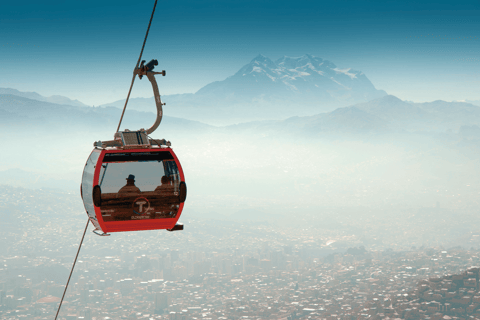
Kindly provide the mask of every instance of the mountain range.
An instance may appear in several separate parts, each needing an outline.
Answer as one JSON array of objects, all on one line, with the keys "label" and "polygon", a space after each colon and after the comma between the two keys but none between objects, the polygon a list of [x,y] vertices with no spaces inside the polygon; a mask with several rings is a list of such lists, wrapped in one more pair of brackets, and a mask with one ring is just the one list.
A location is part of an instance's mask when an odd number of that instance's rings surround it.
[{"label": "mountain range", "polygon": [[298,104],[308,103],[320,110],[322,105],[349,105],[354,103],[368,101],[386,94],[384,91],[376,89],[363,73],[349,68],[343,69],[338,68],[331,62],[308,54],[301,57],[295,58],[285,56],[274,62],[263,55],[259,55],[232,76],[224,80],[211,83],[199,90],[195,95],[226,98],[231,97],[239,102],[262,100],[278,102],[289,100],[294,101]]},{"label": "mountain range", "polygon": [[53,103],[57,104],[75,106],[80,107],[84,107],[88,106],[77,100],[72,100],[66,97],[59,95],[54,95],[47,97],[41,95],[35,92],[23,92],[16,89],[8,88],[0,88],[0,95],[13,95],[38,101]]},{"label": "mountain range", "polygon": [[[347,68],[341,69],[331,62],[318,57],[307,54],[300,57],[293,58],[284,56],[274,62],[266,56],[259,55],[233,75],[221,81],[216,81],[205,86],[193,94],[186,94],[166,95],[161,98],[167,103],[166,109],[172,116],[184,117],[214,124],[229,124],[253,120],[280,119],[298,115],[311,115],[341,107],[378,98],[387,95],[383,90],[377,90],[367,77],[362,72]],[[155,108],[153,98],[145,98],[129,99],[129,106],[133,109],[141,111],[151,111]],[[125,99],[102,105],[103,106],[123,107]]]},{"label": "mountain range", "polygon": [[[333,133],[350,134],[354,133],[417,132],[443,133],[449,130],[467,135],[477,135],[480,128],[480,107],[464,102],[448,102],[439,100],[425,103],[416,103],[403,101],[392,95],[387,95],[373,100],[309,116],[296,116],[281,120],[252,121],[220,127],[212,126],[201,122],[174,117],[164,116],[159,131],[201,134],[215,132],[253,132],[276,135],[291,134],[315,134]],[[0,123],[3,129],[14,127],[21,127],[39,130],[43,128],[55,128],[65,130],[96,130],[104,132],[110,127],[113,133],[122,110],[118,107],[79,107],[39,101],[9,94],[0,94]],[[133,130],[147,127],[153,123],[155,116],[153,112],[144,112],[128,109],[121,127]]]},{"label": "mountain range", "polygon": [[[377,99],[307,116],[296,116],[281,120],[255,121],[220,127],[210,125],[197,121],[165,116],[160,127],[152,137],[169,139],[188,164],[192,173],[201,175],[212,170],[221,171],[228,176],[244,165],[246,154],[251,154],[253,159],[264,159],[253,166],[265,166],[267,172],[277,172],[280,178],[285,171],[278,171],[276,165],[268,165],[274,158],[261,158],[267,154],[273,157],[278,150],[274,148],[268,149],[270,145],[298,146],[316,159],[320,159],[324,148],[333,148],[338,145],[360,148],[369,142],[371,150],[377,150],[377,145],[395,145],[402,150],[416,144],[418,155],[428,165],[449,154],[461,154],[469,159],[479,159],[480,149],[480,107],[462,102],[435,101],[427,103],[415,103],[403,101],[394,96],[387,95]],[[0,181],[13,185],[78,189],[76,178],[86,156],[91,150],[93,141],[112,139],[122,109],[114,107],[81,107],[51,103],[8,94],[0,94],[0,133],[5,151],[0,160]],[[127,109],[121,128],[137,129],[151,125],[155,116],[153,112],[143,112]],[[424,148],[429,150],[428,157],[421,156]],[[223,189],[225,182],[217,181],[217,187]],[[246,182],[240,178],[237,184]],[[439,157],[437,150],[443,150]],[[231,165],[239,166],[232,170]]]},{"label": "mountain range", "polygon": [[[117,126],[122,110],[114,107],[82,107],[35,100],[10,94],[0,94],[0,129],[5,129],[10,130],[11,127],[21,128],[24,130],[32,129],[57,130],[95,130],[102,132],[110,128],[113,133]],[[154,123],[155,117],[153,113],[142,112],[133,110],[126,110],[122,128],[128,128],[132,130],[137,130],[141,128],[147,128]],[[208,128],[208,125],[195,121],[166,116],[162,120],[162,128],[175,127],[181,127],[184,131],[197,130],[200,128]]]},{"label": "mountain range", "polygon": [[326,112],[311,116],[297,116],[278,121],[264,121],[243,123],[226,127],[231,130],[273,134],[299,134],[305,136],[313,137],[328,134],[346,135],[353,134],[416,133],[428,133],[437,134],[449,131],[461,133],[464,137],[469,136],[480,137],[480,107],[464,102],[448,102],[440,100],[426,103],[418,103],[406,102],[392,95],[388,95],[371,101],[337,109],[330,112]]},{"label": "mountain range", "polygon": [[[165,117],[161,128],[180,128],[184,131],[200,130],[205,131],[215,130],[210,124],[225,126],[230,130],[252,129],[277,131],[287,127],[294,131],[315,132],[335,132],[420,131],[443,132],[450,129],[458,132],[462,126],[480,126],[480,109],[475,103],[435,101],[426,103],[403,101],[376,88],[362,72],[349,69],[341,69],[331,62],[308,54],[296,58],[286,56],[274,61],[262,55],[258,55],[233,75],[224,80],[210,83],[193,94],[166,95],[161,97],[167,104],[164,108]],[[33,92],[23,92],[9,88],[0,88],[0,123],[6,126],[13,124],[31,126],[39,123],[71,128],[78,125],[98,128],[115,127],[124,104],[124,99],[95,108],[87,106],[79,101],[60,96],[45,97]],[[149,126],[153,121],[154,103],[153,98],[130,98],[123,127],[133,130]],[[470,129],[462,132],[475,132]]]},{"label": "mountain range", "polygon": [[[280,133],[288,131],[307,134],[333,132],[341,133],[394,132],[444,132],[449,129],[458,132],[464,125],[463,133],[476,132],[475,126],[480,126],[480,107],[466,102],[454,102],[436,101],[425,103],[416,103],[404,101],[375,88],[362,72],[349,69],[341,69],[329,61],[308,54],[295,58],[285,56],[275,61],[260,54],[227,79],[210,83],[193,94],[164,95],[162,100],[168,104],[163,108],[165,116],[161,128],[181,132],[208,132],[218,130],[210,124],[223,125],[227,131],[246,130]],[[124,104],[124,99],[98,107],[89,107],[79,101],[60,96],[45,97],[33,92],[24,92],[8,88],[0,88],[0,123],[5,127],[22,125],[32,127],[51,125],[64,129],[83,128],[114,129]],[[121,127],[134,130],[147,127],[153,122],[155,106],[153,98],[131,98]]]}]

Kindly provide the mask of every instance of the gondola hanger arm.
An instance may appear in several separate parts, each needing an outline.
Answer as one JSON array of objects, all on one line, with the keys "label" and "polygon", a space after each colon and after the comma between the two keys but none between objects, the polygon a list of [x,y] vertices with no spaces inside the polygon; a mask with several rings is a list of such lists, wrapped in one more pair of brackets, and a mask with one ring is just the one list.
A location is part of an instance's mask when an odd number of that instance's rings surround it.
[{"label": "gondola hanger arm", "polygon": [[147,77],[151,83],[153,89],[155,102],[157,110],[157,114],[155,122],[149,129],[145,130],[147,134],[151,134],[157,129],[161,122],[163,115],[163,108],[162,106],[166,104],[161,102],[161,98],[156,80],[154,75],[160,74],[164,76],[166,75],[166,71],[162,69],[162,72],[154,72],[153,70],[156,65],[158,65],[158,61],[154,59],[145,65],[145,60],[142,61],[139,68],[135,68],[134,73],[135,77],[137,74],[141,80],[143,76],[147,76]]}]

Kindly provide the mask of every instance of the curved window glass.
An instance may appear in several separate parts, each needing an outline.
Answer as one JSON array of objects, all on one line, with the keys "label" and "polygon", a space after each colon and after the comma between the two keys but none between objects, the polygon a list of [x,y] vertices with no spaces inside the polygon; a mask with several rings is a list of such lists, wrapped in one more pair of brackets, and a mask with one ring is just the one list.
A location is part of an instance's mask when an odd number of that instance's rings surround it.
[{"label": "curved window glass", "polygon": [[97,220],[95,213],[92,194],[94,173],[96,165],[98,159],[100,154],[100,150],[93,150],[91,154],[86,163],[83,174],[82,179],[82,196],[85,208],[88,215],[91,219]]},{"label": "curved window glass", "polygon": [[165,152],[125,153],[114,153],[105,155],[99,177],[99,183],[101,190],[101,211],[104,221],[116,221],[148,219],[175,218],[180,204],[178,193],[180,180],[177,166],[171,154]]}]

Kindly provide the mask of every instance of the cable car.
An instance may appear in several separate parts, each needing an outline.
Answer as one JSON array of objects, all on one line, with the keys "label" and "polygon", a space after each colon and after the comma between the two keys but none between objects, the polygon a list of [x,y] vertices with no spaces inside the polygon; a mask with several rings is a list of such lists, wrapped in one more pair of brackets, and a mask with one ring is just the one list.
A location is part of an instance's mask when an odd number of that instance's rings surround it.
[{"label": "cable car", "polygon": [[171,231],[183,230],[183,225],[177,223],[183,209],[186,196],[186,186],[184,174],[178,158],[171,148],[171,142],[164,140],[152,139],[148,137],[160,124],[162,117],[162,104],[154,74],[161,74],[165,77],[165,71],[159,72],[153,72],[154,65],[159,64],[155,59],[144,66],[144,60],[139,68],[135,69],[135,74],[140,76],[146,75],[152,84],[157,108],[157,118],[153,126],[147,130],[131,131],[127,130],[115,133],[113,141],[98,141],[94,143],[94,149],[91,153],[84,168],[81,186],[81,194],[88,217],[96,228],[94,232],[100,235],[107,235],[111,232],[164,229]]},{"label": "cable car", "polygon": [[[159,126],[163,113],[161,100],[156,81],[154,76],[158,74],[165,76],[165,69],[161,72],[153,72],[154,66],[158,65],[157,60],[151,60],[146,66],[144,60],[140,63],[157,3],[155,2],[140,55],[134,70],[131,85],[126,99],[124,108],[113,140],[94,142],[94,149],[87,160],[84,168],[80,190],[88,218],[82,238],[80,242],[74,262],[55,316],[55,320],[57,319],[90,221],[95,227],[94,233],[104,236],[111,232],[163,229],[171,231],[183,230],[183,224],[177,224],[183,209],[187,191],[183,170],[177,157],[171,148],[171,141],[152,139],[148,136]],[[141,78],[146,75],[152,84],[157,110],[156,122],[148,130],[142,129],[135,131],[126,130],[119,132],[123,117],[133,85],[137,75]]]}]

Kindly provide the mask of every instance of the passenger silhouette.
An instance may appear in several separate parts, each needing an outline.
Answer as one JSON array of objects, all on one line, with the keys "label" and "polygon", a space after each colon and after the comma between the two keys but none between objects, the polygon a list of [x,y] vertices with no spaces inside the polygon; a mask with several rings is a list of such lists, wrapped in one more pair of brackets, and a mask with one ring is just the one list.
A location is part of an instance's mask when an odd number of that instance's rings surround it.
[{"label": "passenger silhouette", "polygon": [[171,181],[170,177],[166,176],[162,176],[161,181],[162,184],[155,189],[154,192],[158,193],[162,199],[160,204],[155,207],[162,213],[162,217],[170,217],[175,216],[178,209],[175,205],[176,197],[174,197],[174,186],[170,183]]},{"label": "passenger silhouette", "polygon": [[131,174],[126,178],[127,182],[126,185],[121,188],[118,192],[119,193],[139,193],[142,191],[137,187],[135,185],[135,176]]},{"label": "passenger silhouette", "polygon": [[170,178],[167,176],[162,176],[161,181],[162,184],[155,189],[154,191],[158,193],[158,192],[162,194],[163,195],[173,195],[174,188],[173,185],[170,184]]}]

